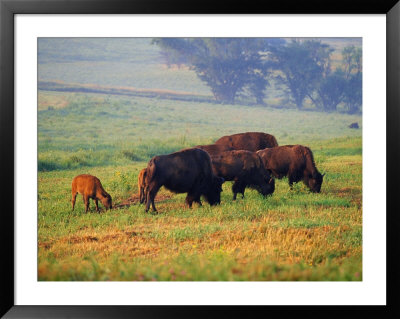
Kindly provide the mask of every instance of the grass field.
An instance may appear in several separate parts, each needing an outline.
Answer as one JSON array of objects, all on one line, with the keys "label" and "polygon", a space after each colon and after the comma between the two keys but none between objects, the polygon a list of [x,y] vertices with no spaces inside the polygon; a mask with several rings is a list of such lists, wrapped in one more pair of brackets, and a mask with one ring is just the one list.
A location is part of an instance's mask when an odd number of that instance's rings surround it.
[{"label": "grass field", "polygon": [[[362,280],[362,147],[361,130],[348,129],[349,123],[358,122],[362,128],[362,116],[333,113],[301,112],[296,110],[217,104],[138,97],[126,97],[98,94],[66,93],[39,91],[38,115],[38,280],[193,280],[197,281],[232,280],[258,281],[271,280],[315,280],[319,281]],[[291,192],[286,179],[277,181],[275,194],[266,199],[253,190],[246,190],[246,198],[232,202],[231,182],[224,183],[221,204],[213,208],[207,204],[189,209],[184,206],[184,194],[176,195],[162,189],[156,198],[159,214],[153,215],[144,213],[144,206],[137,203],[137,174],[152,156],[171,152],[194,145],[210,143],[220,136],[244,131],[263,131],[275,135],[280,145],[296,143],[311,146],[318,169],[326,174],[320,194],[312,194],[301,184],[297,184]],[[92,174],[100,178],[104,187],[112,196],[115,209],[97,214],[91,202],[92,211],[85,215],[82,197],[78,195],[75,211],[71,212],[70,191],[72,177],[83,173]]]}]

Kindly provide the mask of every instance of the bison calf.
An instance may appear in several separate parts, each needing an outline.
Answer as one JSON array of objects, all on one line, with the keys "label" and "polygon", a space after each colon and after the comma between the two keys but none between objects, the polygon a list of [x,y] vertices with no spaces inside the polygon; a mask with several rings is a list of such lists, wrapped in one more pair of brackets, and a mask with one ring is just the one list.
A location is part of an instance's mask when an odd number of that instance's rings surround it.
[{"label": "bison calf", "polygon": [[110,195],[104,190],[100,181],[97,177],[86,174],[75,176],[72,182],[72,210],[74,210],[75,203],[76,197],[78,193],[82,194],[85,205],[85,213],[87,213],[89,206],[89,198],[94,199],[96,207],[96,211],[99,212],[98,204],[98,200],[100,200],[107,210],[112,208],[112,199]]},{"label": "bison calf", "polygon": [[141,204],[144,203],[145,199],[145,185],[146,187],[145,180],[147,175],[147,171],[146,168],[143,168],[139,173],[138,177],[138,181],[139,199]]},{"label": "bison calf", "polygon": [[254,188],[260,193],[265,196],[272,194],[275,188],[275,181],[271,177],[268,171],[264,167],[260,158],[256,153],[243,150],[237,150],[235,151],[227,151],[217,156],[212,157],[212,162],[214,173],[228,181],[235,181],[232,187],[233,195],[233,200],[236,200],[237,193],[241,193],[243,199],[245,188],[247,187]]},{"label": "bison calf", "polygon": [[234,150],[245,150],[255,152],[266,148],[270,148],[278,146],[276,138],[272,135],[266,133],[258,132],[247,132],[245,133],[240,133],[222,137],[215,142],[216,145],[223,145],[230,148]]},{"label": "bison calf", "polygon": [[288,176],[290,188],[296,182],[303,181],[306,186],[313,192],[319,193],[322,185],[324,173],[322,176],[316,168],[312,152],[309,148],[301,145],[287,145],[285,146],[280,146],[272,148],[268,148],[258,151],[257,153],[261,158],[266,169],[267,169],[277,178],[282,178]]},{"label": "bison calf", "polygon": [[218,177],[213,174],[210,157],[207,152],[197,148],[190,148],[167,155],[154,156],[149,162],[147,167],[146,190],[146,213],[152,203],[153,212],[157,210],[154,204],[154,199],[159,189],[163,186],[173,192],[178,193],[187,193],[186,202],[191,208],[193,202],[197,202],[201,205],[200,197],[203,195],[210,205],[220,204],[220,194],[222,190],[221,186],[224,181],[223,178]]}]

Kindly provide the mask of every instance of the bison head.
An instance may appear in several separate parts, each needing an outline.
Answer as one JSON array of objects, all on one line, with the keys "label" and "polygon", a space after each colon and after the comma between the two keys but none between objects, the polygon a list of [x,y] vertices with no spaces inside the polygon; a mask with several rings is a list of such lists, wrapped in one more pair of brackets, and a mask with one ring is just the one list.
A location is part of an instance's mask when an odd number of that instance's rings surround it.
[{"label": "bison head", "polygon": [[222,184],[223,184],[225,180],[221,177],[215,176],[213,176],[211,184],[208,189],[206,193],[204,195],[207,201],[210,205],[213,205],[220,204],[220,194],[222,191]]},{"label": "bison head", "polygon": [[102,204],[104,205],[106,209],[112,209],[112,199],[110,195],[108,193],[102,200]]},{"label": "bison head", "polygon": [[312,175],[312,176],[308,181],[308,185],[311,191],[315,193],[319,193],[320,192],[323,180],[323,178],[325,174],[321,174],[318,172],[317,172]]},{"label": "bison head", "polygon": [[272,177],[268,176],[265,176],[263,179],[262,183],[257,187],[257,190],[264,196],[272,195],[275,189],[275,181]]},{"label": "bison head", "polygon": [[275,180],[274,178],[270,176],[267,182],[268,186],[267,191],[267,195],[273,194],[273,193],[275,190]]}]

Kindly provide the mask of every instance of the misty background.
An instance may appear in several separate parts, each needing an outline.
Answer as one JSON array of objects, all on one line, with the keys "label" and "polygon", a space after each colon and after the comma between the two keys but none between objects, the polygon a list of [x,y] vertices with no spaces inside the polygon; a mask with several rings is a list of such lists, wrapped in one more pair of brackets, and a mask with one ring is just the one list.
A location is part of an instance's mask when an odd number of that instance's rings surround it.
[{"label": "misty background", "polygon": [[[154,90],[170,90],[170,98],[182,98],[182,95],[190,95],[191,100],[230,104],[261,105],[279,108],[294,108],[334,112],[362,113],[362,61],[361,38],[111,38],[40,38],[38,41],[39,89],[89,92],[91,90],[84,85],[97,85],[96,90],[107,93],[124,94],[123,89],[147,89],[149,94]],[[109,92],[110,86],[121,91]]]}]

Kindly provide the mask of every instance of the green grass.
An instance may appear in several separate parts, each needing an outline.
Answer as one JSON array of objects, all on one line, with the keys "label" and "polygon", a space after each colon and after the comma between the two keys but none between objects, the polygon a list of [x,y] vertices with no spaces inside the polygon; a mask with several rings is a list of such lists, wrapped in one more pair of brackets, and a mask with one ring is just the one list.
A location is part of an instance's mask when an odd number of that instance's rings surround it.
[{"label": "green grass", "polygon": [[[209,144],[224,135],[247,131],[263,131],[275,135],[280,144],[303,144],[313,146],[316,158],[326,158],[337,154],[346,155],[361,154],[361,144],[355,148],[349,148],[347,142],[349,138],[361,136],[361,130],[348,129],[348,124],[354,122],[362,122],[361,116],[334,113],[330,114],[315,112],[302,112],[295,110],[282,110],[265,107],[255,107],[154,99],[138,97],[122,97],[99,94],[57,93],[41,91],[39,98],[38,125],[39,153],[38,170],[43,171],[112,165],[123,165],[139,161],[147,161],[155,155],[170,153],[183,148],[201,144]],[[65,106],[48,109],[48,104],[53,100]],[[323,141],[330,138],[336,138],[333,143],[320,145],[318,141]]]},{"label": "green grass", "polygon": [[[361,131],[347,128],[348,123],[358,121],[361,125],[361,117],[342,114],[329,114],[268,108],[181,102],[135,97],[130,98],[91,94],[41,92],[39,97],[38,220],[38,279],[42,281],[54,280],[178,280],[212,281],[217,280],[259,281],[270,280],[312,280],[323,281],[362,280],[362,146]],[[143,205],[137,203],[137,175],[153,155],[167,153],[197,144],[210,143],[222,135],[245,131],[263,131],[274,134],[281,145],[296,143],[308,145],[313,151],[318,169],[326,174],[320,194],[313,194],[300,182],[290,191],[287,179],[277,180],[275,194],[265,199],[254,190],[246,189],[245,198],[232,201],[231,181],[224,183],[220,206],[210,207],[207,203],[188,209],[184,204],[185,194],[173,194],[162,188],[156,198],[159,214],[145,214]],[[83,198],[78,194],[75,210],[71,212],[70,193],[72,177],[84,173],[92,174],[100,178],[104,187],[112,196],[115,209],[96,213],[92,201],[90,213],[84,214]],[[48,105],[53,102],[56,106],[48,111]]]},{"label": "green grass", "polygon": [[[299,111],[286,102],[287,98],[272,85],[267,90],[266,107],[245,105],[220,105],[206,100],[212,95],[208,87],[187,68],[165,68],[156,46],[150,44],[150,39],[39,39],[39,54],[38,81],[48,82],[47,90],[52,86],[105,89],[114,94],[73,93],[39,90],[38,98],[38,280],[84,281],[89,280],[164,280],[203,281],[226,280],[250,281],[299,280],[332,281],[362,280],[362,130],[348,129],[349,123],[356,122],[362,127],[361,115]],[[137,175],[151,157],[200,144],[210,144],[221,136],[246,131],[262,131],[275,135],[279,144],[304,144],[312,149],[318,169],[325,174],[321,194],[313,194],[300,182],[290,191],[287,179],[277,180],[273,196],[264,198],[254,190],[246,189],[245,198],[232,201],[231,181],[224,183],[220,206],[211,207],[206,203],[189,209],[184,205],[185,194],[173,194],[162,188],[155,199],[159,214],[145,214],[144,206],[138,204]],[[114,209],[96,214],[93,201],[90,212],[85,215],[82,197],[78,195],[75,210],[71,210],[71,182],[74,176],[85,173],[99,177],[105,189],[112,195]],[[332,65],[341,61],[339,51],[348,44],[361,45],[357,39],[326,39],[335,49]],[[182,95],[186,100],[177,100]]]}]

